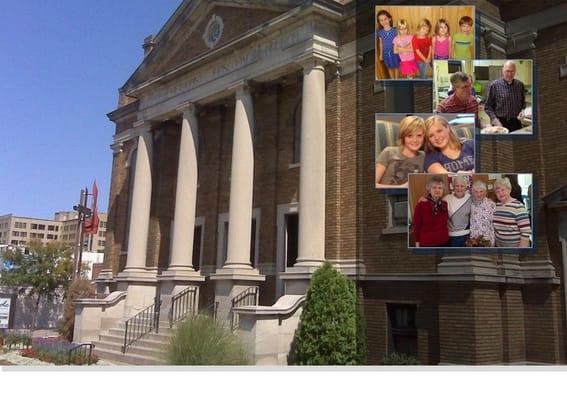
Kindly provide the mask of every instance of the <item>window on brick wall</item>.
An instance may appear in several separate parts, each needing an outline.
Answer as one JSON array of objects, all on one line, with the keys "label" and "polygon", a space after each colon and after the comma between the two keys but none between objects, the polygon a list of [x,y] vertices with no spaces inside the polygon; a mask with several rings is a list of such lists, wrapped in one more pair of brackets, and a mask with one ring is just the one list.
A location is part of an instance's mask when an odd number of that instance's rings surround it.
[{"label": "window on brick wall", "polygon": [[292,214],[285,214],[285,257],[286,267],[292,267],[296,262],[298,254],[298,213]]},{"label": "window on brick wall", "polygon": [[129,229],[131,214],[132,202],[134,183],[134,173],[136,166],[137,148],[130,153],[127,163],[128,173],[128,190],[127,194],[128,198],[127,202],[126,219],[125,223],[124,236],[122,242],[122,250],[127,251],[128,247]]},{"label": "window on brick wall", "polygon": [[386,195],[386,199],[388,210],[388,220],[386,228],[381,231],[385,234],[406,233],[408,224],[408,199],[407,194],[392,194],[390,195]]},{"label": "window on brick wall", "polygon": [[301,132],[302,110],[302,101],[300,100],[296,106],[294,112],[294,126],[293,149],[293,155],[292,164],[300,164],[301,142]]},{"label": "window on brick wall", "polygon": [[388,352],[391,353],[405,354],[413,356],[417,356],[417,329],[416,322],[417,304],[388,304],[387,309],[389,326],[388,327]]},{"label": "window on brick wall", "polygon": [[197,224],[194,229],[193,251],[192,254],[192,262],[193,266],[197,268],[201,266],[201,247],[202,239],[203,227]]}]

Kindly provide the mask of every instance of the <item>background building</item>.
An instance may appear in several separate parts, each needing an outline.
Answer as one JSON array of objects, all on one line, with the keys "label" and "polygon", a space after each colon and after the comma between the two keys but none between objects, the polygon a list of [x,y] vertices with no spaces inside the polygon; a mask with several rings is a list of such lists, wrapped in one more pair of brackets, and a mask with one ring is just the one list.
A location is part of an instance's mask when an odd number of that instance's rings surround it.
[{"label": "background building", "polygon": [[[32,240],[38,240],[44,243],[59,241],[75,245],[77,238],[77,213],[73,211],[62,211],[56,212],[53,220],[24,217],[15,216],[11,214],[0,216],[0,245],[6,245],[25,246]],[[84,235],[84,239],[83,250],[88,252],[103,253],[105,246],[107,215],[106,213],[98,213],[100,219],[99,228],[97,234],[91,235]]]}]

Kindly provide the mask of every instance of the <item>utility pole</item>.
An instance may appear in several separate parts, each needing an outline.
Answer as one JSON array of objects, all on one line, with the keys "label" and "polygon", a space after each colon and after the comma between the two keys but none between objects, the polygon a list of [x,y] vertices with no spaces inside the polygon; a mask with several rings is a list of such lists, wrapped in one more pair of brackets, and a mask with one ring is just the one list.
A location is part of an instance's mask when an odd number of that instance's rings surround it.
[{"label": "utility pole", "polygon": [[88,190],[87,188],[81,190],[80,200],[78,205],[74,206],[73,209],[78,212],[78,217],[76,233],[77,238],[75,252],[75,266],[73,274],[73,280],[76,280],[80,278],[80,272],[82,260],[83,234],[83,226],[85,218],[90,217],[91,213],[91,209],[87,208]]}]

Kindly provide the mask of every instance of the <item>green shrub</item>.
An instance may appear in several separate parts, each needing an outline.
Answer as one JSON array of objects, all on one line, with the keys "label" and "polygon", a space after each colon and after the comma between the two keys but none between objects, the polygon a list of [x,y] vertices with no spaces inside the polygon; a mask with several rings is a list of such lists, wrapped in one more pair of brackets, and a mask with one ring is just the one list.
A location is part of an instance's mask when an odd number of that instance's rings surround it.
[{"label": "green shrub", "polygon": [[418,359],[413,356],[401,353],[391,353],[384,356],[381,364],[386,365],[419,365]]},{"label": "green shrub", "polygon": [[173,365],[246,365],[250,363],[249,356],[240,338],[227,327],[219,322],[208,316],[202,315],[197,315],[181,323],[176,330],[168,351],[168,364]]},{"label": "green shrub", "polygon": [[304,307],[288,359],[288,363],[299,365],[354,365],[361,364],[365,358],[365,347],[363,341],[363,332],[359,332],[359,327],[363,328],[363,321],[358,311],[354,284],[341,274],[330,263],[325,263],[313,275],[310,287],[307,293]]}]

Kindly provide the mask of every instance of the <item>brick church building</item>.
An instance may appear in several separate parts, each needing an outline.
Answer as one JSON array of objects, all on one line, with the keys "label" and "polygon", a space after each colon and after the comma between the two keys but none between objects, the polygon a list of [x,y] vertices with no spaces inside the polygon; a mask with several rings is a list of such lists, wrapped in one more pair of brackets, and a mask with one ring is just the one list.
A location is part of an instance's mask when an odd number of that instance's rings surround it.
[{"label": "brick church building", "polygon": [[[529,138],[480,138],[478,172],[534,173],[535,249],[527,252],[417,252],[407,249],[407,219],[401,210],[407,198],[404,192],[382,193],[374,188],[374,114],[382,112],[432,112],[432,84],[374,84],[374,2],[340,0],[228,1],[184,0],[157,35],[145,38],[143,61],[119,91],[118,108],[107,115],[117,125],[112,143],[113,159],[104,279],[113,291],[120,292],[124,316],[131,316],[160,297],[164,308],[176,293],[196,286],[200,308],[214,305],[221,320],[234,315],[234,299],[251,288],[259,289],[252,306],[241,308],[242,334],[258,339],[265,319],[278,321],[271,332],[285,326],[285,319],[298,313],[312,274],[325,259],[356,282],[365,320],[369,364],[378,364],[386,354],[396,351],[414,354],[422,364],[462,364],[565,363],[565,296],[562,276],[567,260],[567,199],[565,118],[561,119],[567,83],[558,73],[567,53],[567,11],[563,2],[453,1],[476,6],[479,58],[529,58],[535,60],[537,89],[537,133]],[[271,352],[257,346],[255,359],[258,364],[284,364],[286,348]]]}]

